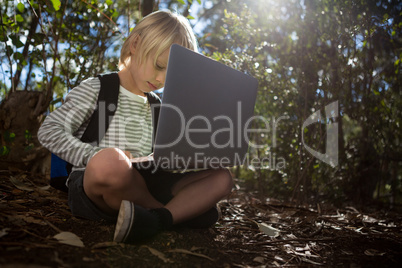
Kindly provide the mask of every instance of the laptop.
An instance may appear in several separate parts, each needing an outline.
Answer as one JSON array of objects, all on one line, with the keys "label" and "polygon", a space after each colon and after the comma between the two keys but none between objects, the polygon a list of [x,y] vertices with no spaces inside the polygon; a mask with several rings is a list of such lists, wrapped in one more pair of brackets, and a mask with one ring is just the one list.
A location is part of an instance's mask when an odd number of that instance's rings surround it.
[{"label": "laptop", "polygon": [[164,169],[177,170],[216,168],[242,165],[246,159],[249,143],[247,129],[251,128],[257,92],[258,81],[252,77],[207,57],[176,44],[171,47],[157,130],[155,140],[153,157],[155,165]]}]

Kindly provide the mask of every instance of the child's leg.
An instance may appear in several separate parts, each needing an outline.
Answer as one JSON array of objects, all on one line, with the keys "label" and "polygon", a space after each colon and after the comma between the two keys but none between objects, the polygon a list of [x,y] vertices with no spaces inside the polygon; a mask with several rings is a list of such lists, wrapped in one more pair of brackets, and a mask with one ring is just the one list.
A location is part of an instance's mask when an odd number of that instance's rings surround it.
[{"label": "child's leg", "polygon": [[[180,223],[190,219],[196,220],[195,217],[199,216],[205,218],[204,215],[210,216],[209,213],[203,214],[212,208],[217,202],[230,193],[233,185],[232,178],[228,170],[223,169],[217,170],[209,170],[188,174],[174,185],[172,192],[174,196],[165,207],[153,209],[149,211],[145,210],[139,205],[124,199],[121,204],[115,230],[114,241],[119,242],[131,243],[154,235],[161,230],[168,229],[174,224]],[[212,217],[213,222],[218,218]],[[207,221],[211,224],[211,219]]]},{"label": "child's leg", "polygon": [[167,209],[171,212],[173,219],[173,223],[176,224],[193,218],[205,212],[211,208],[220,200],[226,196],[231,192],[233,185],[232,177],[229,171],[225,169],[220,169],[216,170],[207,170],[189,174],[177,183],[172,190],[174,197],[165,207]]},{"label": "child's leg", "polygon": [[133,202],[146,208],[158,208],[164,206],[154,198],[149,192],[144,180],[137,170],[132,165],[130,161],[120,149],[108,148],[100,151],[95,156],[91,158],[86,168],[83,182],[86,195],[103,211],[109,213],[116,213],[119,209],[122,200],[128,200]]}]

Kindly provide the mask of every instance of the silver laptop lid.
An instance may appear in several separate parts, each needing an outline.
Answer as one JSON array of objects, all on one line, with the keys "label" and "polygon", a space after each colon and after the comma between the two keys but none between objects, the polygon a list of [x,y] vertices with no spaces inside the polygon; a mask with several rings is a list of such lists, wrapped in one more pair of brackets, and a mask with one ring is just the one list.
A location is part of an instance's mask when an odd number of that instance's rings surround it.
[{"label": "silver laptop lid", "polygon": [[246,155],[248,148],[248,140],[246,128],[253,114],[257,91],[258,81],[252,77],[193,51],[175,44],[171,47],[163,96],[154,148],[154,163],[162,168],[174,169],[205,168],[214,168],[226,166],[241,165]]}]

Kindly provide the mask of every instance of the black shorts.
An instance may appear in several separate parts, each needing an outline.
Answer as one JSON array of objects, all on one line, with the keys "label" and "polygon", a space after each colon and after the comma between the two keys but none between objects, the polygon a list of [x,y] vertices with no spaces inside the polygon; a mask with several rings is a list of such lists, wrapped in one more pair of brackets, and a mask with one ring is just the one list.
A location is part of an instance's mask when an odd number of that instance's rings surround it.
[{"label": "black shorts", "polygon": [[[88,197],[85,193],[83,185],[84,171],[74,171],[69,175],[68,189],[69,187],[68,196],[68,203],[73,215],[84,218],[97,221],[105,221],[115,223],[118,215],[109,215],[98,208]],[[172,187],[188,173],[174,173],[160,170],[153,172],[152,168],[148,169],[142,169],[136,166],[135,166],[145,181],[148,189],[152,196],[161,203],[166,204],[173,198]]]}]

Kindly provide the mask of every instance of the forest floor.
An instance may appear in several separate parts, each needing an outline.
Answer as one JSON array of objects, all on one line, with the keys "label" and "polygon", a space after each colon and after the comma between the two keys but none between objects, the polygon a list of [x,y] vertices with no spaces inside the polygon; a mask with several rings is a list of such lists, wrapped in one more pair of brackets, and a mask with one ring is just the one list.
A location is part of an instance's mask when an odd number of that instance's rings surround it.
[{"label": "forest floor", "polygon": [[323,205],[312,207],[297,206],[269,199],[261,200],[241,190],[237,190],[226,200],[220,202],[223,218],[212,228],[200,230],[179,229],[162,233],[148,241],[137,245],[120,244],[112,242],[114,226],[72,217],[68,208],[65,194],[49,187],[45,177],[32,175],[22,171],[0,171],[0,267],[169,267],[313,267],[318,266],[329,267],[333,266],[350,267],[399,267],[402,263],[402,214],[386,210],[363,212],[351,207],[337,209]]}]

